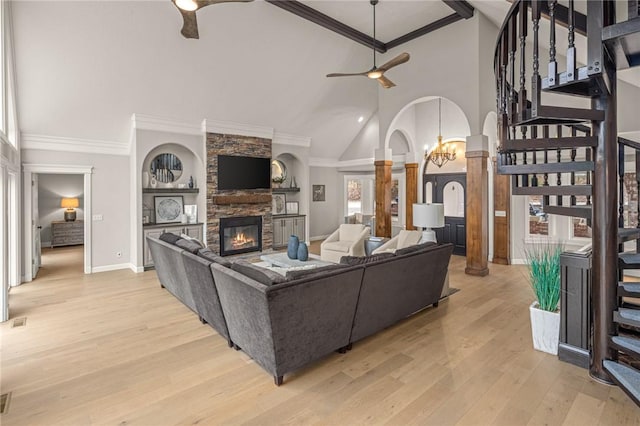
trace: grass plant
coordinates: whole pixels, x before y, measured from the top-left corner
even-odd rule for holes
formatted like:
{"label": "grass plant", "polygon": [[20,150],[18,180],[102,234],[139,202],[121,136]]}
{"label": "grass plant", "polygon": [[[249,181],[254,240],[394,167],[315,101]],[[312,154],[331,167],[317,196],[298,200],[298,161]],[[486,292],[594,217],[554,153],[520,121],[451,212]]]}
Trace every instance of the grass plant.
{"label": "grass plant", "polygon": [[560,255],[564,250],[563,244],[555,244],[548,242],[536,243],[526,246],[525,251],[525,256],[527,260],[529,269],[529,280],[540,309],[547,311],[554,312],[558,309],[560,294],[560,280],[561,276],[560,269]]}

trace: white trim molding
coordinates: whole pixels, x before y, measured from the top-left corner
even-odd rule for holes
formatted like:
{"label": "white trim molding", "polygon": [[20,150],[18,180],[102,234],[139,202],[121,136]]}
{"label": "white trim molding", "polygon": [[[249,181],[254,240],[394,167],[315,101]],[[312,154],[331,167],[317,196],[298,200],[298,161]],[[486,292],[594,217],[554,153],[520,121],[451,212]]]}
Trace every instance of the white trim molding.
{"label": "white trim molding", "polygon": [[311,145],[311,138],[309,137],[295,135],[278,132],[274,132],[273,143],[276,144],[297,146],[309,148]]}
{"label": "white trim molding", "polygon": [[270,127],[228,121],[204,119],[202,122],[202,130],[207,133],[229,134],[270,139],[274,139],[274,129]]}
{"label": "white trim molding", "polygon": [[160,117],[138,113],[134,113],[131,118],[133,129],[157,131],[164,132],[199,136],[203,134],[202,126],[196,122],[183,122],[178,120]]}
{"label": "white trim molding", "polygon": [[54,136],[30,134],[22,134],[22,141],[21,149],[45,150],[69,152],[77,152],[99,154],[122,155],[129,155],[130,150],[128,142],[94,140],[75,138]]}
{"label": "white trim molding", "polygon": [[116,264],[108,265],[93,267],[92,269],[92,273],[96,273],[112,271],[126,269],[130,269],[136,273],[135,266],[130,263],[122,263],[120,264]]}
{"label": "white trim molding", "polygon": [[[354,167],[369,166],[373,167],[375,163],[375,158],[373,157],[348,160],[340,160],[328,158],[314,157],[309,157],[309,167],[326,167],[343,168]],[[400,154],[392,156],[393,165],[404,164],[406,160],[405,154]]]}
{"label": "white trim molding", "polygon": [[46,164],[27,163],[23,163],[23,171],[26,172],[36,173],[55,174],[93,174],[93,166],[66,165]]}

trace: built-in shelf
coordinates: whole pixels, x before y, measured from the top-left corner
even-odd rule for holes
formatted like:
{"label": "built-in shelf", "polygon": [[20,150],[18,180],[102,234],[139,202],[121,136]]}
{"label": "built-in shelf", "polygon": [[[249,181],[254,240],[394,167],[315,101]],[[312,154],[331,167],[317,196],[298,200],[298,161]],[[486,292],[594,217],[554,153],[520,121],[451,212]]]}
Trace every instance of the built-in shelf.
{"label": "built-in shelf", "polygon": [[294,187],[296,188],[272,188],[272,192],[275,193],[285,193],[296,192],[300,192],[300,188],[298,187]]}
{"label": "built-in shelf", "polygon": [[143,188],[143,193],[197,193],[199,192],[199,188]]}

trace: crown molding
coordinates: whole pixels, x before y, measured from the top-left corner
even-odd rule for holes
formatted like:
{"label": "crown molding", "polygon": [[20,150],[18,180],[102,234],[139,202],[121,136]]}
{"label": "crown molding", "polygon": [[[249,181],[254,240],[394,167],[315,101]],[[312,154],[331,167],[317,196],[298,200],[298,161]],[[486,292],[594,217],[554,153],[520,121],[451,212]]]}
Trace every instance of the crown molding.
{"label": "crown molding", "polygon": [[273,143],[276,144],[305,147],[308,148],[311,146],[311,138],[309,137],[295,135],[278,132],[274,132]]}
{"label": "crown molding", "polygon": [[181,134],[202,136],[203,132],[201,124],[180,121],[172,119],[137,113],[134,113],[131,118],[133,129],[147,130]]}
{"label": "crown molding", "polygon": [[[375,159],[374,157],[348,160],[338,160],[329,158],[311,157],[309,159],[309,167],[347,168],[351,167],[374,166]],[[393,155],[392,158],[394,165],[399,164],[404,164],[406,160],[405,154],[401,154],[397,155]]]}
{"label": "crown molding", "polygon": [[52,151],[75,152],[98,154],[121,155],[129,155],[130,150],[129,143],[125,142],[111,141],[105,141],[53,136],[29,134],[23,134],[21,141],[21,149],[46,150]]}
{"label": "crown molding", "polygon": [[47,173],[54,174],[64,173],[67,174],[93,174],[93,166],[67,165],[48,164],[28,163],[23,163],[23,171],[26,172]]}
{"label": "crown molding", "polygon": [[205,119],[202,123],[202,128],[208,133],[228,134],[235,135],[273,139],[274,137],[274,129],[270,127],[227,121]]}

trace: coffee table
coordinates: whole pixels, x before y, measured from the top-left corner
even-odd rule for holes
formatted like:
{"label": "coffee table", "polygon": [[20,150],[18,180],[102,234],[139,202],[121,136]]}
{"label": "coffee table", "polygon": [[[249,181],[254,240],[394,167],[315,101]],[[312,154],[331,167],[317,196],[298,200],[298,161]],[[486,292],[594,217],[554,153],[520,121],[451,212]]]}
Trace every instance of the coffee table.
{"label": "coffee table", "polygon": [[285,251],[280,253],[277,253],[261,255],[260,258],[263,262],[267,263],[271,266],[275,266],[287,269],[288,268],[297,268],[306,267],[310,268],[332,265],[333,263],[321,260],[319,256],[311,254],[309,254],[309,259],[306,261],[302,261],[295,259],[290,259]]}

